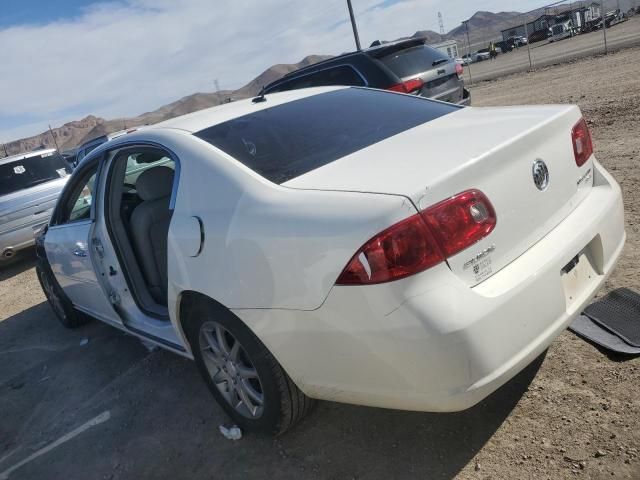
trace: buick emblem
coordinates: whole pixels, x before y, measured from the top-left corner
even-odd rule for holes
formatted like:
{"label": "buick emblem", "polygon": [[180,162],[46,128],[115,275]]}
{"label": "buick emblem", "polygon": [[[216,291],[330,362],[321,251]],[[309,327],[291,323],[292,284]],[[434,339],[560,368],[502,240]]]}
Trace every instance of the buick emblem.
{"label": "buick emblem", "polygon": [[538,189],[538,190],[543,191],[548,187],[549,181],[549,173],[548,168],[544,161],[537,159],[534,163],[532,167],[532,171],[533,179],[534,183]]}

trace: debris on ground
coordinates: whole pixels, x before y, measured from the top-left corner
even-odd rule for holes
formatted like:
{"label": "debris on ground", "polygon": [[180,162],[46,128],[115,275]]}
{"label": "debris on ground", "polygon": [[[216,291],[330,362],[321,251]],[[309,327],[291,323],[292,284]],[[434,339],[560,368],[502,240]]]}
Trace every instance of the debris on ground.
{"label": "debris on ground", "polygon": [[240,440],[242,437],[242,432],[240,428],[235,425],[228,427],[224,425],[220,425],[219,428],[220,431],[224,437],[230,440]]}
{"label": "debris on ground", "polygon": [[79,345],[82,346],[86,346],[89,342],[89,341],[88,337],[84,337],[80,340]]}

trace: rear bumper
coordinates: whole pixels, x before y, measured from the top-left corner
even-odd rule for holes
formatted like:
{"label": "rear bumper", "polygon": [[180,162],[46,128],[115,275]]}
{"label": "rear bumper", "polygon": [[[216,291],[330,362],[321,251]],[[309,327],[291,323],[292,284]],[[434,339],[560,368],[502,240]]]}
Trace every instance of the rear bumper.
{"label": "rear bumper", "polygon": [[[387,284],[363,287],[334,287],[319,310],[305,312],[288,310],[235,310],[236,314],[250,326],[273,353],[300,388],[311,397],[341,402],[398,409],[425,411],[457,411],[471,407],[509,380],[543,352],[593,298],[612,271],[621,253],[625,239],[622,198],[619,186],[596,161],[593,188],[584,201],[559,225],[520,257],[476,287],[469,288],[443,264],[418,275]],[[595,273],[582,279],[570,299],[561,275],[562,270],[578,253],[589,252]]]}

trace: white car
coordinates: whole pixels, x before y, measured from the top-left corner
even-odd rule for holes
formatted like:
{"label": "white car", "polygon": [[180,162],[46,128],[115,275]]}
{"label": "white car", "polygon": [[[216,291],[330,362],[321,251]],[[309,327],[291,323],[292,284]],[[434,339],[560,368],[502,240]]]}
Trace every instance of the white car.
{"label": "white car", "polygon": [[485,52],[477,52],[473,54],[473,59],[474,63],[488,60],[491,58],[490,54],[491,53],[487,51]]}
{"label": "white car", "polygon": [[218,402],[244,428],[273,432],[283,432],[304,416],[315,399],[397,409],[444,412],[467,409],[501,386],[544,351],[591,300],[614,268],[625,241],[621,190],[594,157],[590,134],[577,106],[467,108],[414,96],[362,88],[322,87],[272,94],[192,113],[119,138],[98,147],[80,164],[65,188],[49,226],[38,240],[38,274],[52,307],[65,326],[78,326],[90,316],[193,359]]}

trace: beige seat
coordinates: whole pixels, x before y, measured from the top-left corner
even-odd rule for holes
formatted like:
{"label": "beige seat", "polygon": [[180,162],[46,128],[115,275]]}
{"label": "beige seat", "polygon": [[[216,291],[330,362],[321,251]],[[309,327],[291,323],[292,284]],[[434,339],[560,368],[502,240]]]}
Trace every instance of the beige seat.
{"label": "beige seat", "polygon": [[133,246],[150,294],[157,303],[163,305],[167,305],[167,237],[172,213],[169,207],[173,185],[174,171],[170,168],[163,166],[158,166],[145,171],[138,177],[136,184],[137,195],[143,200],[134,210],[131,216],[130,227]]}

